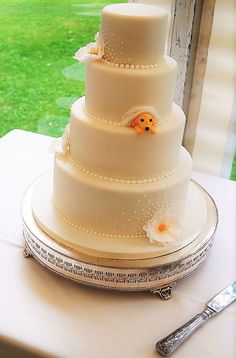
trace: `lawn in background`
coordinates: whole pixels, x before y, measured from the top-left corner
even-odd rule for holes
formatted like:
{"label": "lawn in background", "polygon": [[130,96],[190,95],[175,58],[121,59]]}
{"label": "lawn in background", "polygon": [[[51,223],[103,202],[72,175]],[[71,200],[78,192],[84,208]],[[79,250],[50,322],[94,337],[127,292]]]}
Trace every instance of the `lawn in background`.
{"label": "lawn in background", "polygon": [[0,137],[14,128],[18,128],[55,136],[60,136],[68,120],[69,110],[73,101],[84,94],[84,65],[79,63],[72,58],[78,48],[92,41],[99,27],[101,9],[108,3],[119,2],[114,0],[94,0],[90,1],[72,0],[0,0],[0,67],[1,71],[0,86]]}
{"label": "lawn in background", "polygon": [[232,166],[232,169],[230,178],[231,180],[235,180],[236,182],[236,154],[235,154]]}

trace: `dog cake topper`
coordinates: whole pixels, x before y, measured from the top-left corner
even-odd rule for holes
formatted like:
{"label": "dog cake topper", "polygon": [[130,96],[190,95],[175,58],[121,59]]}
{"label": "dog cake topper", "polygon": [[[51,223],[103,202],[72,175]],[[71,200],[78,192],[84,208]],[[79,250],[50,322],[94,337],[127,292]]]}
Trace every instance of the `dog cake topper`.
{"label": "dog cake topper", "polygon": [[134,107],[129,111],[125,113],[125,114],[122,118],[122,125],[127,126],[128,126],[134,129],[137,134],[141,135],[145,133],[154,134],[157,132],[156,128],[157,126],[158,114],[155,109],[154,109],[150,107]]}

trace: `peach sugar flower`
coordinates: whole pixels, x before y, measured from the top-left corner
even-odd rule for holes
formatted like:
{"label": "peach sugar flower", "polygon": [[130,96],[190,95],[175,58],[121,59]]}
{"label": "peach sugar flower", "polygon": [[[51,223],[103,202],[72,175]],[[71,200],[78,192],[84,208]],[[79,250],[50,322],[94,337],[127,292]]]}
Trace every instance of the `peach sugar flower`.
{"label": "peach sugar flower", "polygon": [[162,245],[174,243],[181,235],[181,223],[175,214],[171,211],[167,211],[164,213],[156,212],[152,218],[145,224],[143,228],[145,231],[151,243],[155,243]]}

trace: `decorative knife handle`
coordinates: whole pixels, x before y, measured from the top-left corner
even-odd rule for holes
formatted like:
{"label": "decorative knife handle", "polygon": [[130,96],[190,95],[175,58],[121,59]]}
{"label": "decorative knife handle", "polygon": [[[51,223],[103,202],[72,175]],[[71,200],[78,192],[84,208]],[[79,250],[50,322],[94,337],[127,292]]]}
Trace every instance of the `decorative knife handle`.
{"label": "decorative knife handle", "polygon": [[174,352],[178,346],[184,342],[191,334],[207,320],[212,317],[215,313],[215,312],[208,308],[206,308],[202,313],[198,314],[186,323],[167,336],[161,340],[157,342],[156,346],[156,350],[162,355],[167,356]]}

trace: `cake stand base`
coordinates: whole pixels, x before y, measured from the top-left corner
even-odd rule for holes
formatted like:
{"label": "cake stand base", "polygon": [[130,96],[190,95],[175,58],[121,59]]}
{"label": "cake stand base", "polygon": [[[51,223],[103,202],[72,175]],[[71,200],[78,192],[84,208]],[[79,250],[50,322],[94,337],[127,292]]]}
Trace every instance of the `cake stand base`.
{"label": "cake stand base", "polygon": [[60,275],[79,283],[99,288],[126,291],[149,291],[160,296],[164,300],[170,299],[172,294],[172,289],[175,284],[198,269],[202,263],[206,260],[211,247],[218,220],[218,215],[216,206],[213,200],[207,192],[198,184],[192,181],[192,184],[197,186],[203,196],[206,203],[207,211],[206,220],[200,233],[195,240],[188,245],[177,251],[156,257],[140,259],[132,259],[106,258],[89,255],[58,242],[43,231],[34,219],[32,212],[32,188],[29,188],[24,198],[22,210],[24,225],[23,233],[25,242],[24,257],[32,256],[41,264],[47,268]]}

